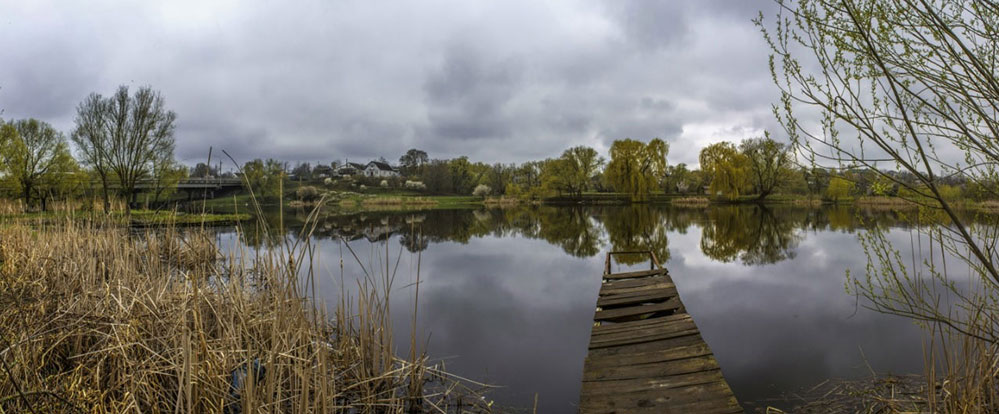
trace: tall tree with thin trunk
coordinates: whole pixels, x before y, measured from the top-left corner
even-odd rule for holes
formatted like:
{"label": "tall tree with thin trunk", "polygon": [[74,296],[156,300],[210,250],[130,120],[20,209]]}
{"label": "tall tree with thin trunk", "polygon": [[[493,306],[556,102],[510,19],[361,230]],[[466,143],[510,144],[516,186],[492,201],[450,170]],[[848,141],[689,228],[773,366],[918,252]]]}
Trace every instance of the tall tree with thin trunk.
{"label": "tall tree with thin trunk", "polygon": [[175,113],[166,109],[164,100],[160,94],[149,87],[142,87],[130,96],[128,86],[120,86],[112,96],[106,98],[96,93],[87,97],[77,108],[76,127],[71,137],[79,149],[82,160],[96,172],[101,179],[105,209],[109,208],[108,192],[111,181],[115,181],[120,194],[131,203],[135,203],[139,181],[153,176],[156,164],[173,158]]}

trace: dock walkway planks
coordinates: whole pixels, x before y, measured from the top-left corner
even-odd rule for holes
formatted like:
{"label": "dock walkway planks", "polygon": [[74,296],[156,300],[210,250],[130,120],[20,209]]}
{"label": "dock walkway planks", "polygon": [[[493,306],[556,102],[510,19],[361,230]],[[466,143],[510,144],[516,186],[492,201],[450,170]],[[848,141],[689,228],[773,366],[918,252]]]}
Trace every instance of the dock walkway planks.
{"label": "dock walkway planks", "polygon": [[637,413],[702,413],[735,414],[744,412],[724,378],[717,362],[690,315],[686,312],[675,286],[666,269],[660,266],[654,254],[649,251],[651,270],[622,273],[610,273],[611,255],[637,252],[610,252],[607,256],[603,282],[598,298],[587,358],[585,362],[579,412],[584,414]]}

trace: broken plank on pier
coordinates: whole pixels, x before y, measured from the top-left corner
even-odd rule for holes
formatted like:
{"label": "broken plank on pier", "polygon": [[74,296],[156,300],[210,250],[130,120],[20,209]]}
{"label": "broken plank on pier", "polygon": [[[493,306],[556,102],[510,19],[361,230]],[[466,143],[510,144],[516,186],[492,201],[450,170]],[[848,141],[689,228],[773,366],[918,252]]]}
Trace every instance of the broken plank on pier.
{"label": "broken plank on pier", "polygon": [[705,413],[732,414],[744,412],[728,385],[715,358],[683,304],[675,285],[668,272],[658,264],[651,253],[652,269],[610,274],[610,257],[613,253],[608,253],[607,266],[596,305],[588,355],[585,362],[579,413]]}

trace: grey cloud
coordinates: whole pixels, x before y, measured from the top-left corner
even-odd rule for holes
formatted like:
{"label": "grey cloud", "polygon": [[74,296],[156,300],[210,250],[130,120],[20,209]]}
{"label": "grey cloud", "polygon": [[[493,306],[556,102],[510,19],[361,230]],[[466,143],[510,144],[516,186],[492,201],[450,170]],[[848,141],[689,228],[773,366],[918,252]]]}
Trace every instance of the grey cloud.
{"label": "grey cloud", "polygon": [[661,49],[683,41],[688,32],[688,26],[684,11],[684,2],[668,1],[661,1],[651,2],[639,0],[628,0],[626,1],[612,1],[607,3],[608,7],[613,15],[620,21],[622,29],[635,44],[647,49]]}
{"label": "grey cloud", "polygon": [[619,137],[710,140],[684,133],[690,124],[750,128],[767,124],[774,96],[766,68],[766,49],[749,19],[770,2],[619,2],[541,5],[535,2],[472,3],[441,0],[396,3],[391,8],[368,2],[280,5],[251,1],[230,5],[180,1],[157,5],[141,3],[127,6],[98,0],[84,7],[44,1],[5,4],[0,33],[0,104],[4,117],[37,117],[70,131],[75,107],[89,92],[110,93],[118,84],[150,85],[164,93],[168,106],[178,114],[176,155],[189,164],[201,160],[210,145],[244,159],[275,157],[295,162],[383,156],[394,160],[409,147],[423,148],[440,159],[462,155],[484,162],[517,162],[554,156],[572,145],[591,145],[604,152]]}
{"label": "grey cloud", "polygon": [[454,45],[448,49],[439,68],[428,76],[424,86],[431,133],[442,139],[472,139],[506,137],[510,135],[515,119],[509,118],[505,108],[521,84],[523,67],[514,60],[487,61],[483,53],[467,45]]}

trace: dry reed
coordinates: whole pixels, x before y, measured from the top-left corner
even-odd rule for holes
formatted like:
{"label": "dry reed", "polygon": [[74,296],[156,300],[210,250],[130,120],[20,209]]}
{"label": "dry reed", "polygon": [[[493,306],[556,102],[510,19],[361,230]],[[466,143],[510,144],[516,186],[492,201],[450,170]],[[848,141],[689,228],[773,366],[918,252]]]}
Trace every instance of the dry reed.
{"label": "dry reed", "polygon": [[430,206],[438,204],[435,200],[423,197],[369,197],[371,198],[366,198],[361,201],[362,205],[367,206]]}
{"label": "dry reed", "polygon": [[311,258],[315,251],[307,235],[274,250],[250,253],[236,247],[224,255],[210,233],[196,229],[167,228],[139,233],[111,222],[66,220],[60,223],[10,224],[0,230],[0,413],[84,412],[89,413],[408,413],[453,411],[457,401],[463,401],[463,412],[488,412],[490,405],[437,366],[428,366],[426,355],[413,354],[406,360],[394,355],[386,292],[362,285],[354,302],[343,298],[332,312],[317,304]]}
{"label": "dry reed", "polygon": [[670,203],[673,205],[683,207],[706,207],[710,205],[710,199],[703,197],[683,197],[679,198],[670,199]]}
{"label": "dry reed", "polygon": [[926,383],[921,376],[873,376],[865,379],[841,380],[827,380],[809,389],[787,396],[782,402],[793,404],[793,409],[783,410],[772,407],[757,409],[756,412],[770,414],[895,414],[907,414],[926,413],[928,408]]}
{"label": "dry reed", "polygon": [[483,200],[483,204],[487,206],[496,206],[500,207],[515,206],[521,204],[521,200],[515,197],[510,197],[503,195],[505,196],[493,197],[488,197]]}
{"label": "dry reed", "polygon": [[817,207],[821,206],[822,202],[820,199],[814,198],[795,198],[792,202],[793,206],[804,207]]}
{"label": "dry reed", "polygon": [[854,202],[855,205],[863,207],[876,208],[916,208],[920,205],[911,200],[905,198],[899,197],[871,196],[858,197]]}

